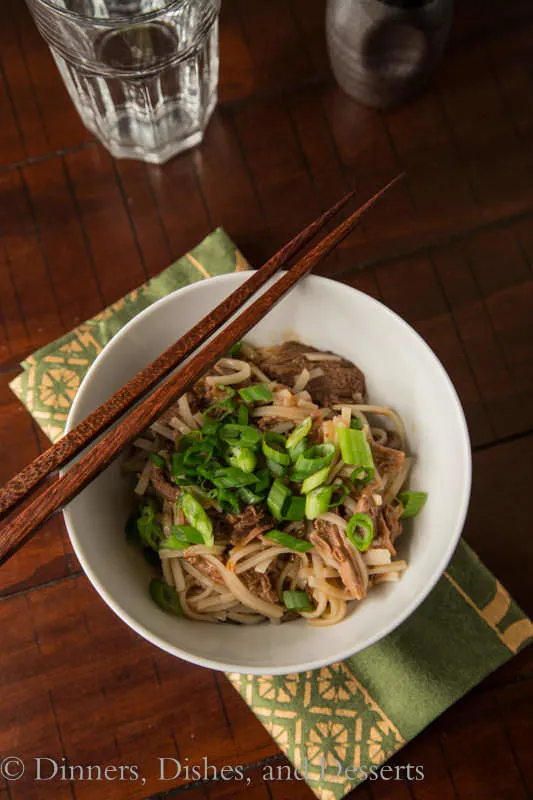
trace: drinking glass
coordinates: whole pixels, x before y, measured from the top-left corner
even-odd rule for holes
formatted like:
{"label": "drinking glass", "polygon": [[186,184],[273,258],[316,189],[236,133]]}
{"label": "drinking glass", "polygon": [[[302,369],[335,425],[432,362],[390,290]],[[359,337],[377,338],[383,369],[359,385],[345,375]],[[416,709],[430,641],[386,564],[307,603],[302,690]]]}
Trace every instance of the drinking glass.
{"label": "drinking glass", "polygon": [[147,162],[161,164],[180,152],[200,143],[217,101],[219,60],[218,53],[218,17],[221,0],[26,0],[40,32],[48,44],[67,89],[84,124],[115,157],[140,159]]}

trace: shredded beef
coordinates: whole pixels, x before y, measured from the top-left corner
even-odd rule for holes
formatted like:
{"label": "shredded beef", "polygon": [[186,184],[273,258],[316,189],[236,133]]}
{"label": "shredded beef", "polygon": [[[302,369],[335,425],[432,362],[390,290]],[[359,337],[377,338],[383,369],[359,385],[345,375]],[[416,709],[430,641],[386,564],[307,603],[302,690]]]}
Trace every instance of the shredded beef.
{"label": "shredded beef", "polygon": [[204,575],[215,583],[220,584],[224,584],[224,581],[219,570],[212,564],[207,561],[200,555],[188,555],[184,552],[184,559]]}
{"label": "shredded beef", "polygon": [[306,387],[315,401],[325,407],[342,401],[351,402],[361,401],[365,395],[365,375],[352,363],[344,359],[336,361],[310,361],[305,358],[305,353],[320,351],[310,346],[296,342],[288,342],[276,347],[257,348],[255,359],[260,369],[272,379],[291,387],[304,367],[310,370],[318,366],[323,371],[323,375],[312,379]]}
{"label": "shredded beef", "polygon": [[159,468],[153,465],[150,478],[153,485],[157,492],[161,494],[168,502],[175,504],[179,498],[180,490],[175,486],[174,486],[165,479],[162,469]]}
{"label": "shredded beef", "polygon": [[239,577],[251,593],[263,600],[273,603],[277,602],[278,598],[270,578],[268,574],[259,573],[254,570],[249,570],[240,574]]}
{"label": "shredded beef", "polygon": [[314,532],[310,536],[311,541],[322,555],[335,561],[339,566],[339,572],[343,583],[351,596],[359,600],[365,596],[368,583],[368,575],[366,567],[358,551],[354,548],[346,537],[337,526],[322,520],[316,520]]}
{"label": "shredded beef", "polygon": [[231,542],[235,545],[246,545],[262,533],[273,529],[275,525],[271,517],[259,507],[249,505],[238,515],[234,515],[230,516],[231,535]]}
{"label": "shredded beef", "polygon": [[394,449],[389,447],[385,447],[374,442],[370,442],[373,459],[379,475],[383,478],[392,476],[398,473],[402,468],[405,461],[405,454],[403,451]]}

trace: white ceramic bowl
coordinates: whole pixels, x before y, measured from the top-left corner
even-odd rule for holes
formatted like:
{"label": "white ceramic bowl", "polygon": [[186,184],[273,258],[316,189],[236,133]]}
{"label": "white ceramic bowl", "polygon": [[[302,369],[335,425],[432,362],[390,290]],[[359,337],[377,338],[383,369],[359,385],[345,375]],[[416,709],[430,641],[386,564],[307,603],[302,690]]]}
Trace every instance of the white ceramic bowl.
{"label": "white ceramic bowl", "polygon": [[[471,463],[469,439],[462,408],[448,376],[431,350],[412,328],[379,302],[345,285],[312,275],[292,291],[246,338],[261,345],[278,343],[291,337],[341,355],[353,361],[365,372],[370,400],[394,407],[405,421],[410,451],[417,456],[410,485],[429,494],[427,504],[400,541],[400,553],[410,564],[400,583],[377,586],[338,626],[313,628],[302,620],[281,625],[239,626],[209,624],[176,618],[160,610],[148,596],[150,569],[140,554],[126,542],[123,528],[132,506],[131,486],[121,473],[118,462],[110,466],[66,510],[65,519],[73,547],[92,584],[117,615],[140,635],[168,652],[192,662],[219,670],[263,674],[278,674],[308,670],[346,658],[380,640],[407,618],[421,603],[443,573],[460,537],[468,505],[471,479]],[[171,344],[248,277],[245,272],[215,278],[182,289],[153,304],[123,328],[103,350],[84,379],[70,413],[66,428],[71,429],[112,393]]]}

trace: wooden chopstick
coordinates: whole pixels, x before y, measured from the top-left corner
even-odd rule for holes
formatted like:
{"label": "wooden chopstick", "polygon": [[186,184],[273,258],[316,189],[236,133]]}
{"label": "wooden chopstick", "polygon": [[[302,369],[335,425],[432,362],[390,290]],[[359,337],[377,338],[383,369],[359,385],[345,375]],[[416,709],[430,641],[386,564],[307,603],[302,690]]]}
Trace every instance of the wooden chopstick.
{"label": "wooden chopstick", "polygon": [[172,345],[159,357],[136,375],[64,437],[41,454],[0,489],[0,520],[4,517],[37,488],[46,477],[67,464],[97,438],[133,405],[186,359],[216,331],[232,317],[235,312],[282,267],[308,244],[354,196],[355,191],[351,191],[297,235],[261,267],[242,285],[221,302],[212,312],[193,327],[187,334]]}
{"label": "wooden chopstick", "polygon": [[359,222],[361,218],[402,176],[398,176],[378,192],[299,260],[294,266],[238,316],[225,327],[178,371],[159,386],[127,415],[68,470],[0,529],[0,564],[5,563],[31,533],[38,529],[46,519],[69,502],[114,460],[114,458],[196,381],[218,358],[229,350],[234,343],[246,335],[291,288],[338,245]]}

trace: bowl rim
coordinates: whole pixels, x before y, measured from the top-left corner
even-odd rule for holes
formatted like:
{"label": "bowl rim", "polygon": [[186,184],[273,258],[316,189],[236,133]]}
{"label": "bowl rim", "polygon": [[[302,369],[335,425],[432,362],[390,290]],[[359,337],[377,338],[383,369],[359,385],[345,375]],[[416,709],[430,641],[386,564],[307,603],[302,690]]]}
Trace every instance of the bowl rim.
{"label": "bowl rim", "polygon": [[[106,588],[96,576],[86,558],[81,544],[78,539],[68,506],[62,512],[72,546],[85,574],[100,596],[118,617],[140,636],[164,651],[196,665],[222,672],[257,675],[282,675],[313,670],[343,661],[383,639],[402,624],[418,608],[431,592],[444,573],[455,551],[463,530],[469,505],[472,480],[472,457],[469,433],[462,405],[456,390],[441,361],[420,334],[401,317],[377,299],[353,287],[330,278],[311,274],[303,279],[354,295],[373,305],[413,335],[435,364],[456,408],[456,417],[461,436],[462,454],[465,471],[462,493],[457,504],[458,510],[457,521],[454,532],[440,558],[438,567],[430,579],[417,591],[408,605],[375,633],[347,648],[343,648],[332,657],[318,658],[305,662],[278,667],[250,665],[236,665],[197,655],[170,643],[139,622],[121,607],[108,593]],[[65,434],[73,428],[78,406],[88,386],[98,372],[100,366],[112,347],[122,338],[128,336],[129,332],[139,321],[167,303],[172,303],[176,295],[183,295],[197,291],[199,286],[212,281],[231,284],[235,275],[245,278],[256,271],[247,270],[238,273],[232,272],[197,281],[174,291],[155,301],[136,315],[123,326],[102,349],[83,378],[70,409],[67,419]]]}

